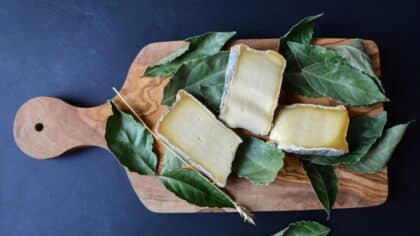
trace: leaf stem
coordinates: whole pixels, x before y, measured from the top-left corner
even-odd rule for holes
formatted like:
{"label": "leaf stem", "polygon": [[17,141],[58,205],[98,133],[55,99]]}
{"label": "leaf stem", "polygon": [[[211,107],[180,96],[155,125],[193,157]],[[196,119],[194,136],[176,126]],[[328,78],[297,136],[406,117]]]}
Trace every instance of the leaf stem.
{"label": "leaf stem", "polygon": [[[170,151],[185,165],[190,168],[194,170],[202,177],[207,181],[213,185],[218,191],[231,201],[239,215],[243,218],[245,222],[255,225],[255,221],[253,220],[253,216],[251,212],[237,203],[227,194],[227,193],[222,190],[212,181],[211,181],[199,171],[195,168],[183,158],[178,155],[180,154],[177,153],[164,142],[160,142],[165,146],[166,149]],[[160,140],[158,136],[155,134],[153,130],[148,127],[148,126],[143,120],[135,111],[122,95],[114,88],[116,87],[112,87],[113,90],[121,100],[128,108],[131,112],[137,119],[150,133],[156,140]]]}

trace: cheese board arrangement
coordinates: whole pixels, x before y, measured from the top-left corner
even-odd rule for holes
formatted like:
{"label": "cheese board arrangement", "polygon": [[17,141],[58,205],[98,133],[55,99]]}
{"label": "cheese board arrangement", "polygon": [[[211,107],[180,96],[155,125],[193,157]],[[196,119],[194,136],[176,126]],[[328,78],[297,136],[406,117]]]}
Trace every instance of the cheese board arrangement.
{"label": "cheese board arrangement", "polygon": [[[133,189],[146,207],[154,212],[238,212],[245,221],[255,225],[251,212],[320,209],[324,209],[329,219],[332,208],[348,208],[380,205],[385,202],[388,194],[388,185],[386,164],[411,122],[386,127],[387,115],[382,103],[389,102],[380,79],[379,53],[376,44],[371,40],[332,38],[313,38],[314,23],[322,14],[303,18],[279,39],[257,39],[233,40],[235,32],[209,32],[180,41],[152,43],[142,49],[132,64],[123,87],[110,102],[91,108],[78,108],[52,97],[40,97],[29,100],[17,112],[14,125],[14,135],[17,145],[28,155],[38,159],[54,158],[71,150],[87,146],[98,146],[109,150],[125,169]],[[288,226],[276,235],[289,235],[304,228],[322,235],[329,234],[329,229],[319,223],[302,221]]]}

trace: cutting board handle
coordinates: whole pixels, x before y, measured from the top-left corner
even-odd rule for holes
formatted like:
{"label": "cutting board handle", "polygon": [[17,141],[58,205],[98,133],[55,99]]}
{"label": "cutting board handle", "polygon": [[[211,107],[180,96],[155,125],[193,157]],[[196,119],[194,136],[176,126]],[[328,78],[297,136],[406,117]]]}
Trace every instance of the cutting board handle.
{"label": "cutting board handle", "polygon": [[26,154],[37,159],[47,159],[56,157],[75,149],[86,146],[97,146],[106,148],[106,144],[104,138],[104,134],[106,119],[111,113],[110,105],[106,104],[90,108],[82,108],[71,105],[59,99],[51,97],[36,97],[23,104],[17,112],[14,122],[14,136],[17,146]]}

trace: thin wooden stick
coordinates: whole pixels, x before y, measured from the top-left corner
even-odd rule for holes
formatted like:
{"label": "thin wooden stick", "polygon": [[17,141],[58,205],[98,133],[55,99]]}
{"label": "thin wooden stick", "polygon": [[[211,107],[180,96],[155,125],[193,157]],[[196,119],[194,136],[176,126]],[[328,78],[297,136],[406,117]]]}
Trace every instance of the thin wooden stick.
{"label": "thin wooden stick", "polygon": [[[194,169],[197,174],[198,174],[211,184],[215,186],[216,189],[230,200],[239,214],[244,220],[246,222],[255,225],[255,221],[253,219],[252,213],[251,213],[245,208],[236,203],[228,194],[223,191],[199,171],[195,168],[189,163],[181,157],[180,157],[178,153],[177,153],[169,147],[169,145],[164,142],[160,142],[165,146],[166,150],[167,150],[171,151],[182,163],[190,168]],[[113,90],[122,101],[128,108],[131,112],[137,119],[149,132],[156,140],[160,140],[158,136],[155,134],[153,130],[148,127],[148,126],[143,120],[136,112],[119,92],[114,88],[116,87],[112,87]]]}
{"label": "thin wooden stick", "polygon": [[113,90],[122,101],[129,109],[131,112],[138,120],[152,135],[153,136],[157,139],[159,138],[155,135],[155,134],[147,125],[136,112],[123,97],[118,91],[115,87],[112,87]]}

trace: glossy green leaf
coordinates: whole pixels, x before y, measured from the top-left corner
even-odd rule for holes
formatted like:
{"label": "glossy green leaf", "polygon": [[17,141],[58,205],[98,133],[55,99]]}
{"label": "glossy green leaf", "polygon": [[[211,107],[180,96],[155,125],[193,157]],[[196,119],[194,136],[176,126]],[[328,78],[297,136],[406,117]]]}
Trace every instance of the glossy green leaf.
{"label": "glossy green leaf", "polygon": [[323,13],[321,14],[306,17],[300,20],[297,24],[293,25],[289,31],[284,35],[280,38],[279,49],[280,54],[284,55],[288,54],[288,49],[287,42],[296,42],[301,43],[308,44],[311,42],[313,34],[314,22],[323,15]]}
{"label": "glossy green leaf", "polygon": [[206,179],[198,174],[194,170],[179,169],[175,169],[164,173],[160,176],[160,180],[166,188],[180,198],[188,202],[196,205],[202,207],[217,207],[221,208],[224,207],[233,208],[235,207],[232,200],[222,191]]}
{"label": "glossy green leaf", "polygon": [[304,44],[308,44],[311,42],[313,34],[314,21],[324,14],[317,14],[319,15],[309,16],[301,20],[290,29],[285,35],[280,38],[279,48],[279,52],[285,57],[287,61],[287,65],[284,73],[283,86],[286,90],[296,92],[305,96],[310,97],[320,97],[320,95],[310,87],[301,74],[301,69],[297,64],[294,57],[289,48],[288,43],[291,42],[295,42]]}
{"label": "glossy green leaf", "polygon": [[400,124],[392,127],[385,130],[384,134],[360,161],[354,164],[349,165],[345,166],[352,171],[358,173],[365,174],[374,173],[382,170],[385,166],[391,157],[395,149],[401,140],[407,128],[411,122],[409,122],[404,124]]}
{"label": "glossy green leaf", "polygon": [[375,83],[369,76],[362,72],[353,68],[350,65],[341,63],[322,62],[309,65],[302,69],[302,75],[313,89],[318,93],[324,96],[326,96],[346,105],[359,106],[369,105],[380,102],[388,101],[388,100]]}
{"label": "glossy green leaf", "polygon": [[321,95],[314,90],[306,80],[301,73],[301,71],[297,66],[291,69],[290,70],[290,66],[284,73],[283,85],[282,85],[285,90],[289,91],[294,92],[303,96],[310,97],[322,97],[322,95]]}
{"label": "glossy green leaf", "polygon": [[288,42],[289,49],[292,56],[288,61],[288,67],[285,73],[284,88],[289,91],[292,91],[304,96],[309,97],[321,97],[322,95],[315,91],[302,75],[301,71],[305,66],[320,62],[345,62],[345,60],[339,56],[333,51],[327,49],[323,47],[299,43],[293,42]]}
{"label": "glossy green leaf", "polygon": [[356,117],[351,119],[348,130],[347,135],[347,140],[349,144],[349,153],[339,156],[334,157],[315,155],[300,155],[301,159],[309,160],[313,163],[324,165],[345,164],[350,164],[358,162],[369,150],[379,137],[381,137],[383,130],[387,120],[387,112],[382,112],[381,114],[375,117],[363,116]]}
{"label": "glossy green leaf", "polygon": [[[350,62],[354,64],[357,59],[347,54],[341,55],[333,50],[318,46],[292,42],[288,42],[289,49],[293,57],[292,64],[286,74],[287,78],[285,81],[285,89],[296,92],[303,96],[312,97],[326,96],[338,101],[347,105],[368,105],[374,103],[388,100],[377,86],[373,77],[360,68],[360,65],[353,66]],[[346,47],[361,51],[355,47],[346,45]],[[370,61],[365,61],[369,67],[371,67]],[[368,56],[364,54],[370,60]]]}
{"label": "glossy green leaf", "polygon": [[218,111],[222,93],[223,93],[225,78],[225,70],[227,65],[229,54],[228,52],[220,52],[215,55],[207,57],[203,59],[189,62],[181,66],[171,79],[164,89],[163,95],[161,103],[170,106],[175,101],[178,90],[183,89],[200,99],[214,111]]}
{"label": "glossy green leaf", "polygon": [[111,103],[113,114],[107,119],[105,137],[106,142],[109,149],[120,163],[126,167],[131,171],[144,175],[154,175],[155,173],[157,162],[157,158],[152,149],[154,140],[152,136],[143,125],[134,120],[132,116],[120,111],[111,100]]}
{"label": "glossy green leaf", "polygon": [[329,48],[347,60],[350,65],[362,71],[371,76],[376,76],[372,66],[370,58],[367,54],[364,48],[362,39],[353,39],[344,43],[331,46]]}
{"label": "glossy green leaf", "polygon": [[163,59],[157,63],[148,67],[143,75],[146,77],[166,77],[174,74],[179,68],[182,64],[196,60],[202,59],[208,56],[218,53],[228,40],[234,36],[237,32],[211,32],[192,37],[185,39],[188,44],[186,46],[182,47]]}
{"label": "glossy green leaf", "polygon": [[301,221],[295,223],[289,224],[286,228],[275,234],[272,236],[325,236],[329,234],[331,230],[327,227],[317,222],[313,221]]}
{"label": "glossy green leaf", "polygon": [[300,69],[302,69],[306,66],[316,63],[326,62],[337,63],[344,63],[347,61],[335,52],[324,47],[293,42],[288,42],[288,45]]}
{"label": "glossy green leaf", "polygon": [[377,76],[372,66],[371,60],[364,46],[362,39],[353,39],[346,42],[342,44],[332,46],[330,49],[334,50],[341,56],[346,59],[349,64],[354,67],[362,71],[372,77],[380,88],[384,92],[383,86],[380,80]]}
{"label": "glossy green leaf", "polygon": [[[357,68],[353,68],[344,58],[333,51],[322,47],[289,42],[288,44],[298,66],[302,71],[303,79],[296,80],[290,79],[285,84],[295,83],[293,86],[288,85],[285,89],[290,88],[304,96],[312,97],[317,94],[331,98],[347,105],[367,105],[388,100],[378,88],[369,75]],[[295,88],[300,86],[304,87],[302,91]],[[308,91],[307,87],[313,88]],[[299,75],[299,70],[295,71]],[[302,83],[303,80],[306,82]]]}
{"label": "glossy green leaf", "polygon": [[200,86],[201,97],[205,104],[206,104],[214,111],[218,111],[220,106],[221,100],[223,93],[224,87],[224,83],[220,83],[220,84],[212,86]]}
{"label": "glossy green leaf", "polygon": [[321,165],[315,164],[305,160],[301,160],[306,174],[309,179],[313,189],[322,205],[329,218],[330,213],[333,206],[335,202],[338,190],[338,181],[333,166]]}
{"label": "glossy green leaf", "polygon": [[362,39],[353,39],[341,44],[336,45],[329,47],[329,48],[335,51],[337,54],[346,59],[349,64],[353,67],[365,73],[371,77],[376,83],[380,88],[383,93],[384,89],[381,82],[374,72],[371,62],[370,58],[366,52],[363,43]]}
{"label": "glossy green leaf", "polygon": [[285,155],[282,151],[273,146],[258,139],[253,137],[242,137],[243,141],[240,145],[237,151],[233,165],[233,170],[239,177],[243,177],[249,179],[252,183],[260,185],[267,185],[275,180],[280,170],[283,166],[283,159]]}
{"label": "glossy green leaf", "polygon": [[162,174],[182,167],[182,163],[173,152],[167,149],[164,154],[163,159],[163,167],[161,173]]}
{"label": "glossy green leaf", "polygon": [[296,25],[284,36],[280,40],[279,52],[287,59],[287,66],[284,75],[284,79],[283,86],[285,90],[294,92],[307,97],[317,97],[326,96],[346,105],[361,106],[370,105],[379,102],[389,101],[383,93],[383,89],[379,80],[373,72],[369,56],[362,50],[363,46],[360,40],[351,41],[345,44],[334,47],[336,51],[324,48],[319,46],[309,45],[312,38],[314,21],[322,15],[305,18]]}

